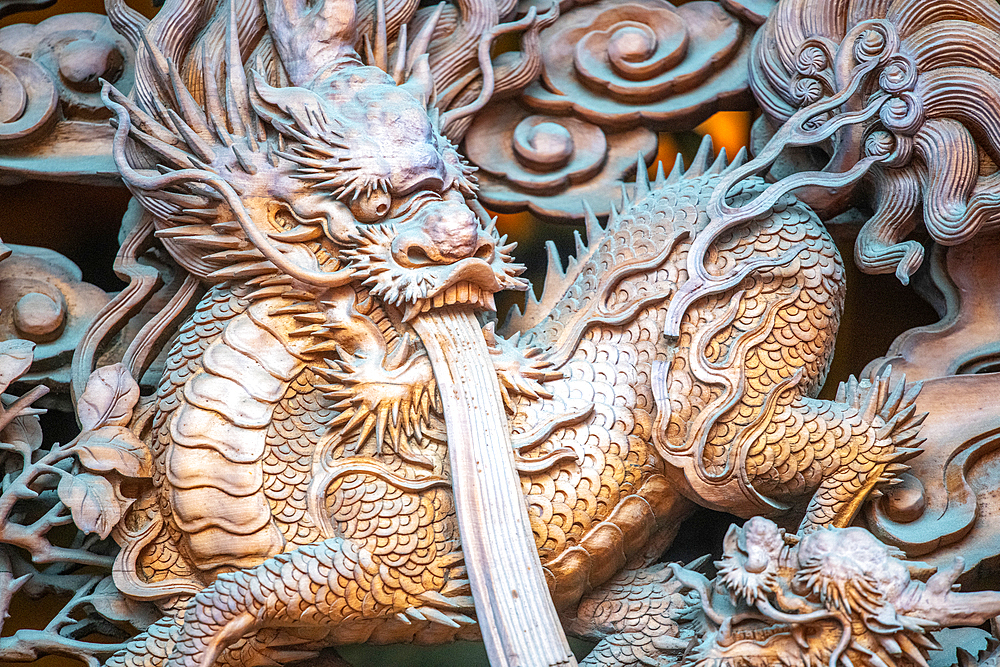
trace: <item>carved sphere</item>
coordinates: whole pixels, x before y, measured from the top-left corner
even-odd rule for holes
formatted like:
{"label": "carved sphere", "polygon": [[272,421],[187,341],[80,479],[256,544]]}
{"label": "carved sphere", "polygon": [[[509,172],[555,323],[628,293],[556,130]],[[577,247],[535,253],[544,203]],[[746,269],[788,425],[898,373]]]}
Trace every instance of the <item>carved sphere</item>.
{"label": "carved sphere", "polygon": [[365,194],[362,194],[351,202],[350,206],[352,213],[358,221],[370,223],[380,220],[388,213],[391,203],[391,197],[385,192],[379,189],[375,189]]}
{"label": "carved sphere", "polygon": [[902,483],[886,491],[882,503],[885,514],[890,520],[902,523],[912,522],[922,515],[926,506],[925,491],[923,485],[919,479],[912,475],[906,474],[901,475]]}
{"label": "carved sphere", "polygon": [[125,61],[125,57],[114,42],[99,36],[91,40],[79,40],[71,42],[60,50],[57,57],[60,77],[66,85],[78,91],[91,93],[99,91],[101,78],[112,82],[116,81],[121,75]]}
{"label": "carved sphere", "polygon": [[37,292],[29,292],[20,298],[15,305],[13,311],[13,319],[15,327],[27,338],[36,341],[57,331],[65,319],[65,310],[62,304],[48,295]]}
{"label": "carved sphere", "polygon": [[27,99],[26,90],[13,72],[0,64],[0,123],[6,123],[17,119],[23,113]]}

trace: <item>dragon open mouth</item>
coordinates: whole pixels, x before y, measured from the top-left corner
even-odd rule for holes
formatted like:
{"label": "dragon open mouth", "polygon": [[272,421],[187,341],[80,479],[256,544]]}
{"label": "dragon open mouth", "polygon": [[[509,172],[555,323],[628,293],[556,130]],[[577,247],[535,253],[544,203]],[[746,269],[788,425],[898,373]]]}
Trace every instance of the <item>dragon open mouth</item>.
{"label": "dragon open mouth", "polygon": [[463,281],[439,290],[432,296],[420,299],[415,302],[406,305],[403,321],[408,323],[419,314],[428,312],[433,308],[454,305],[468,305],[474,308],[495,311],[496,307],[493,292],[487,291],[468,281]]}

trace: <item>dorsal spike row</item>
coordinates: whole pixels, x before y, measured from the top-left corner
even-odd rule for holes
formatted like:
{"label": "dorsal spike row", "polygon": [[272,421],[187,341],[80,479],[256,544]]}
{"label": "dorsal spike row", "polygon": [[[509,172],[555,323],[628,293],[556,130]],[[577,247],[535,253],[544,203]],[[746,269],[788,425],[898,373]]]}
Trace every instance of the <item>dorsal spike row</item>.
{"label": "dorsal spike row", "polygon": [[730,163],[728,168],[732,169],[741,167],[747,162],[748,158],[748,153],[747,148],[744,146],[739,149],[739,150]]}

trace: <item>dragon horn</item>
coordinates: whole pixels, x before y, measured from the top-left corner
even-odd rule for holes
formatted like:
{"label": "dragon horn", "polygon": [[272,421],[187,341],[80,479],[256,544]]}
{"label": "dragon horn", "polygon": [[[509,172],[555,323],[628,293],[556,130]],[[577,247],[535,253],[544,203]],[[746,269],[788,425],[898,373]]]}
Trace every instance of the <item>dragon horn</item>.
{"label": "dragon horn", "polygon": [[356,41],[356,4],[354,0],[321,0],[318,7],[314,7],[306,0],[264,0],[265,7],[270,33],[292,85],[310,88],[320,74],[327,74],[349,64],[357,64],[358,56],[353,46]]}

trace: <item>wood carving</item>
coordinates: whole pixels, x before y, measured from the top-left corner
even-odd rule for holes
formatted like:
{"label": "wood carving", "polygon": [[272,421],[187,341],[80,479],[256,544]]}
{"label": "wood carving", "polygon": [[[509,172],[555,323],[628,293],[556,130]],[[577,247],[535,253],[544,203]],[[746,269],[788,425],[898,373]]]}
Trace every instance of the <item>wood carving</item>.
{"label": "wood carving", "polygon": [[[114,269],[128,284],[118,293],[69,298],[88,289],[70,269],[41,282],[0,245],[0,334],[0,390],[20,381],[0,407],[0,618],[18,597],[60,593],[68,599],[46,627],[0,635],[0,660],[29,661],[54,652],[108,667],[194,667],[290,664],[347,644],[484,642],[493,667],[576,665],[566,633],[598,642],[583,665],[926,667],[935,632],[1000,616],[1000,592],[952,590],[967,568],[996,560],[993,513],[979,514],[996,445],[994,301],[986,296],[997,273],[971,243],[991,243],[997,206],[994,85],[1000,11],[986,0],[877,0],[873,2],[573,2],[362,0],[169,0],[153,19],[111,0],[107,18],[69,15],[0,30],[0,171],[95,183],[106,177],[61,155],[109,155],[132,196]],[[907,281],[928,263],[946,321],[906,335],[829,400],[821,398],[845,301],[845,266],[823,221],[852,206],[872,212],[857,238],[856,264]],[[762,110],[753,157],[716,155],[706,137],[689,167],[647,174],[658,132],[687,130],[720,108],[751,108],[751,90]],[[569,260],[550,242],[548,271],[539,296],[485,206],[584,223]],[[697,505],[748,519],[728,532],[714,582],[701,572],[704,557],[684,566],[659,562]],[[80,433],[62,443],[44,442],[36,402],[60,379],[69,383]],[[500,325],[494,297],[505,289],[529,292]],[[948,253],[905,237],[918,226]]]}
{"label": "wood carving", "polygon": [[100,79],[111,81],[127,92],[134,81],[133,50],[126,39],[116,32],[105,16],[77,13],[51,17],[36,25],[17,24],[0,28],[0,168],[10,177],[64,180],[104,185],[117,183],[119,178],[111,153],[111,129],[107,122],[110,115],[100,96]]}
{"label": "wood carving", "polygon": [[934,631],[946,626],[982,624],[1000,609],[1000,592],[960,593],[953,588],[965,564],[958,558],[950,567],[934,574],[924,583],[910,576],[919,567],[900,560],[899,555],[861,528],[828,528],[803,535],[790,535],[767,519],[753,518],[741,528],[733,526],[725,538],[723,559],[716,564],[719,571],[714,590],[705,575],[673,566],[678,578],[687,586],[699,592],[706,624],[712,629],[684,661],[687,665],[820,664],[861,664],[883,667],[927,665],[928,651],[939,647],[933,637]]}
{"label": "wood carving", "polygon": [[74,351],[85,331],[99,312],[110,301],[110,295],[93,285],[83,282],[81,271],[76,265],[57,253],[46,249],[10,244],[11,254],[0,263],[0,340],[24,339],[35,344],[32,367],[19,378],[21,382],[35,383],[42,382],[60,395],[62,405],[70,408],[68,397],[71,363]]}

